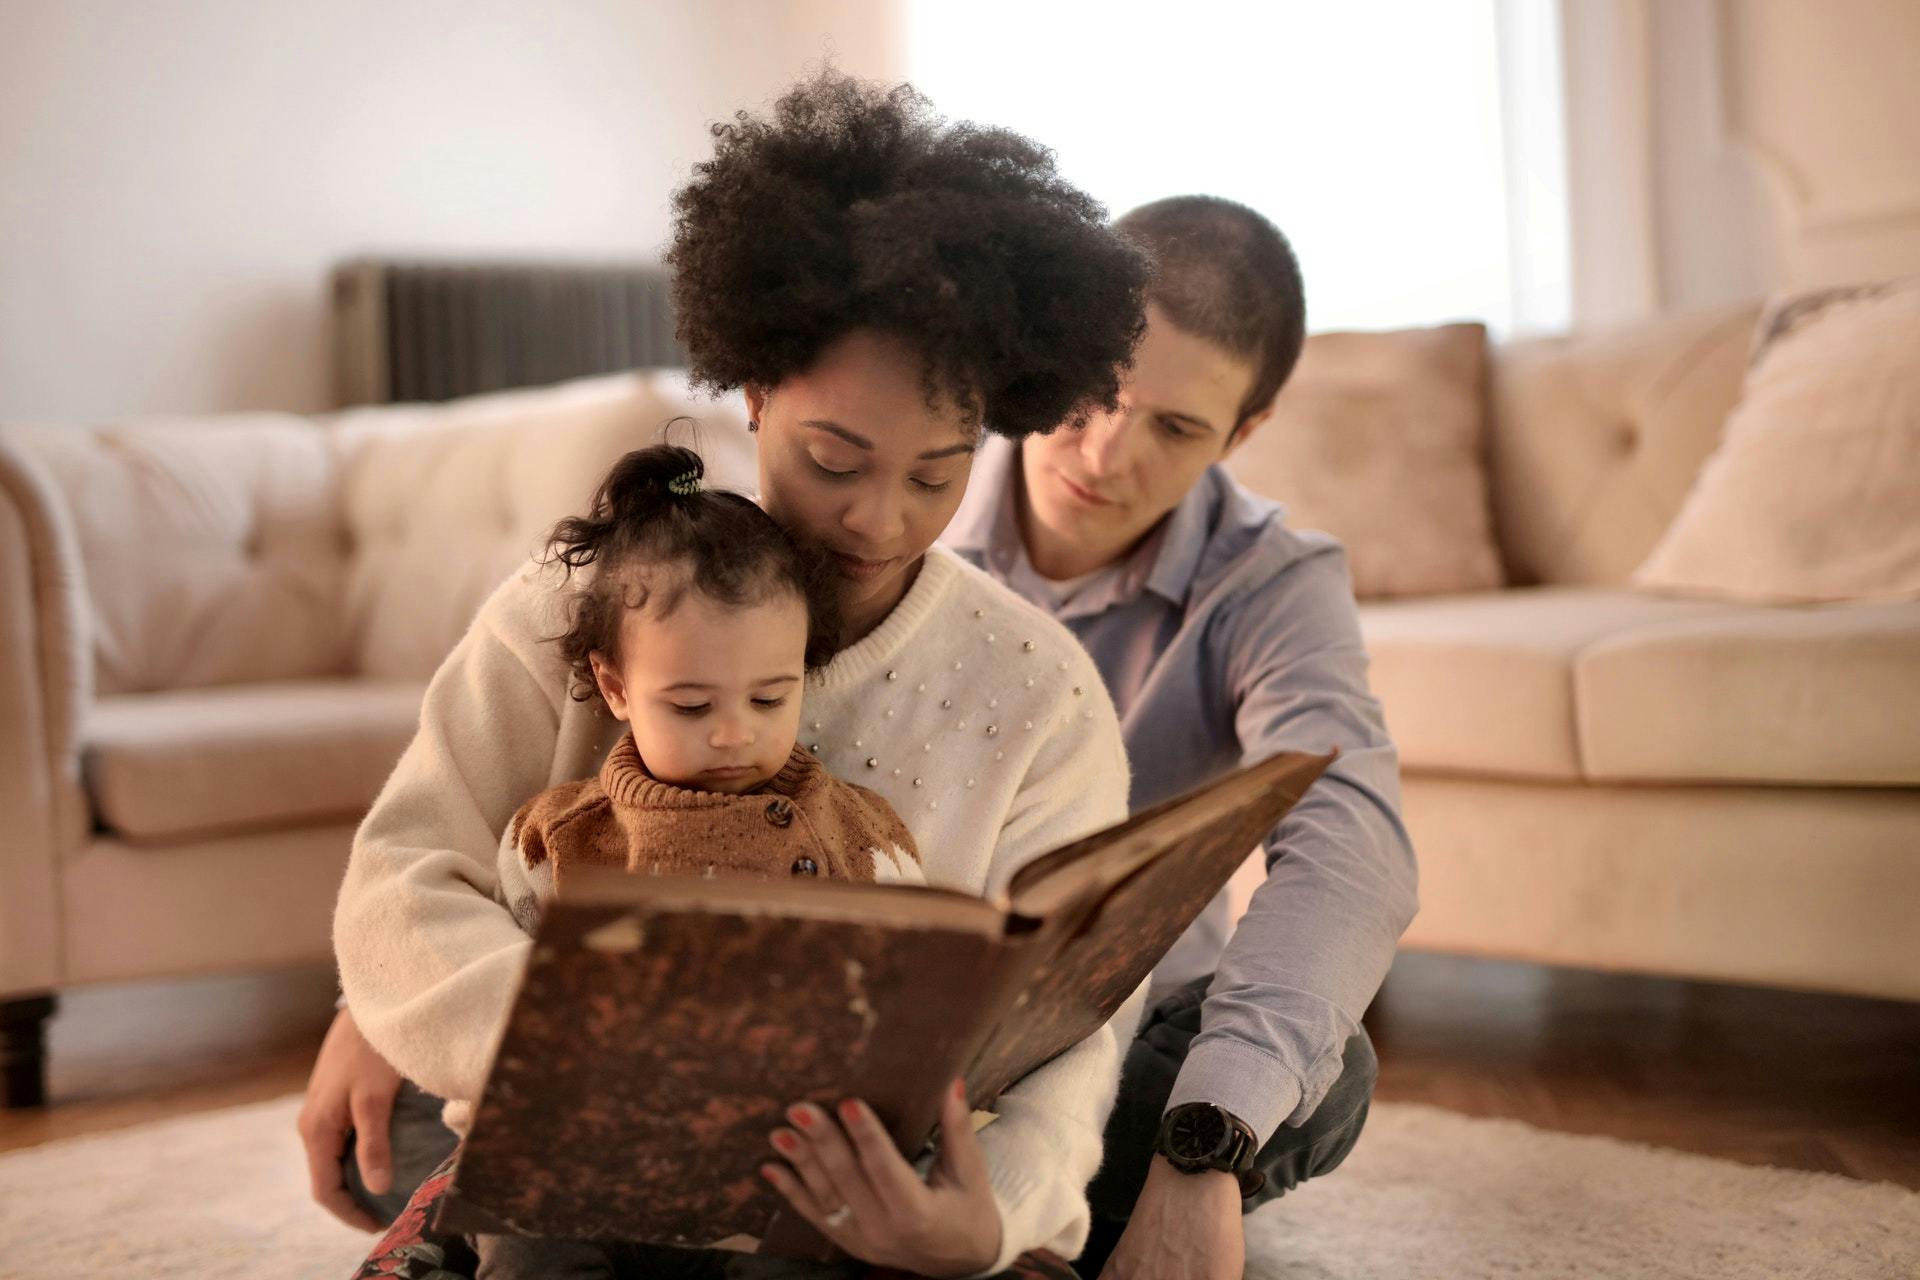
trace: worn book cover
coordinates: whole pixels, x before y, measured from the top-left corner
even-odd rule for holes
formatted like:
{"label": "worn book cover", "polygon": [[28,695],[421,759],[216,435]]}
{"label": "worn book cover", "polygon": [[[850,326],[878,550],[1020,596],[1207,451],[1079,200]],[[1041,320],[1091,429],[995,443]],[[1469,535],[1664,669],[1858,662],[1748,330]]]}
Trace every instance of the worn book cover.
{"label": "worn book cover", "polygon": [[798,880],[715,880],[638,876],[608,870],[548,906],[437,1225],[445,1229],[752,1248],[794,1256],[826,1256],[826,1245],[757,1174],[789,1103],[865,1098],[909,1156],[921,1153],[934,1129],[944,1083],[964,1075],[974,1107],[985,1111],[1008,1085],[1102,1026],[1333,756],[1286,754],[1238,771],[1029,863],[997,901],[931,888]]}

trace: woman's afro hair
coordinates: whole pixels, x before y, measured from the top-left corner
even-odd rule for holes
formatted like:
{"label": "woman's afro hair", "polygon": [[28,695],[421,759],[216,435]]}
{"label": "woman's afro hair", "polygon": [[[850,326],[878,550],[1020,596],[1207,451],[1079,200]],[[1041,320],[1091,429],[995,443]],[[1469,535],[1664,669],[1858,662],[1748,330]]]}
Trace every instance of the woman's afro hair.
{"label": "woman's afro hair", "polygon": [[767,119],[744,113],[713,127],[715,153],[674,197],[675,231],[669,257],[680,336],[697,383],[717,393],[750,384],[770,387],[811,365],[826,346],[851,330],[870,329],[901,338],[924,356],[929,404],[947,395],[984,427],[1016,439],[1115,405],[1119,379],[1142,332],[1147,259],[1106,228],[1104,207],[1057,175],[1051,152],[1015,132],[943,120],[910,85],[883,89],[828,70],[786,92]]}

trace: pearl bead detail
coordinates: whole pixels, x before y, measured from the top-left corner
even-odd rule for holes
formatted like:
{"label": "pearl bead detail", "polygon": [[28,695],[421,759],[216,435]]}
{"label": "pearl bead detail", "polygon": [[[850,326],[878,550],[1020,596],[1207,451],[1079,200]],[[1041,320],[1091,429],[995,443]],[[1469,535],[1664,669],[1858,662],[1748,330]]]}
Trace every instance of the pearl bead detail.
{"label": "pearl bead detail", "polygon": [[965,786],[969,789],[976,787],[976,779],[972,778],[968,778],[965,783]]}
{"label": "pearl bead detail", "polygon": [[923,779],[919,777],[915,777],[912,781],[912,786],[919,789],[923,784]]}
{"label": "pearl bead detail", "polygon": [[963,670],[963,661],[957,660],[953,664],[953,670],[958,671]]}
{"label": "pearl bead detail", "polygon": [[951,699],[943,699],[940,704],[942,709],[950,709],[953,704]]}
{"label": "pearl bead detail", "polygon": [[986,736],[991,737],[997,736],[999,731],[997,725],[989,724],[985,729]]}
{"label": "pearl bead detail", "polygon": [[1073,696],[1078,697],[1083,696],[1083,689],[1076,685],[1072,690]]}
{"label": "pearl bead detail", "polygon": [[995,643],[997,638],[994,633],[987,633],[985,638],[986,642],[990,644]]}
{"label": "pearl bead detail", "polygon": [[886,674],[886,679],[890,682],[898,680],[898,674],[896,670],[889,670]]}
{"label": "pearl bead detail", "polygon": [[1037,647],[1035,642],[1031,640],[1023,641],[1022,647],[1025,652],[1034,652]]}
{"label": "pearl bead detail", "polygon": [[869,769],[878,768],[878,763],[877,758],[869,757],[866,761],[866,765]]}
{"label": "pearl bead detail", "polygon": [[976,608],[973,612],[973,616],[977,619],[984,617],[984,609]]}

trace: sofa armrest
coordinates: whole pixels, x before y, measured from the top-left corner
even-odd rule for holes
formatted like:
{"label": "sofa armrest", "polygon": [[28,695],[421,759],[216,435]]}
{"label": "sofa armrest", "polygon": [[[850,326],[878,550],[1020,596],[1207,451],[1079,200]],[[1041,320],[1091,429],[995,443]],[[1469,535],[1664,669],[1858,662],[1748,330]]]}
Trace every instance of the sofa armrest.
{"label": "sofa armrest", "polygon": [[77,541],[66,512],[46,474],[6,431],[0,431],[0,811],[7,825],[0,852],[0,997],[54,988],[61,980],[59,860],[85,838],[87,811],[80,779],[80,729],[91,681],[85,592]]}

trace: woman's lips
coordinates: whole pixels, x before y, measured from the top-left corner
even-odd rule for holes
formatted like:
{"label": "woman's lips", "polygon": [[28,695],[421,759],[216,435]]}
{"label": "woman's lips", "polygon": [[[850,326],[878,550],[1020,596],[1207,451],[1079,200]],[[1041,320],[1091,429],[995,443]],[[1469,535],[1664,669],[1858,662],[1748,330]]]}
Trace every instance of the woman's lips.
{"label": "woman's lips", "polygon": [[1069,496],[1086,505],[1093,506],[1105,506],[1112,505],[1112,500],[1103,497],[1077,484],[1062,473],[1056,472],[1056,476]]}
{"label": "woman's lips", "polygon": [[832,555],[844,575],[853,579],[863,581],[869,580],[881,574],[893,563],[893,559],[867,560],[834,550]]}

